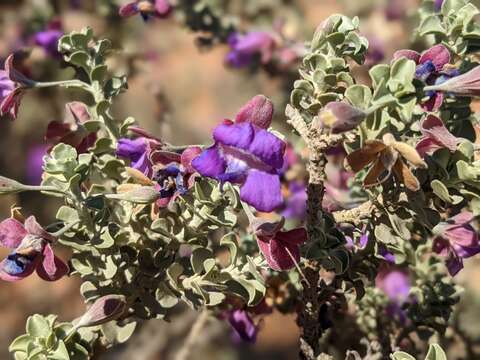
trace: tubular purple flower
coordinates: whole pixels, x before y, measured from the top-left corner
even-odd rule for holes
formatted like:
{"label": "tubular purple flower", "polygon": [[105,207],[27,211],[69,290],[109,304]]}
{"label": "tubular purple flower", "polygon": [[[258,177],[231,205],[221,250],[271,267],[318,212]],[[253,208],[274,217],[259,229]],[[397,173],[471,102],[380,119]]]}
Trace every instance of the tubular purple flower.
{"label": "tubular purple flower", "polygon": [[329,102],[319,113],[316,125],[322,128],[328,128],[333,133],[339,133],[351,130],[355,128],[366,118],[367,114],[363,111],[344,102]]}
{"label": "tubular purple flower", "polygon": [[124,313],[126,308],[126,298],[122,295],[115,295],[106,295],[99,298],[93,303],[75,325],[75,328],[96,326],[110,321],[116,319]]}
{"label": "tubular purple flower", "polygon": [[453,77],[446,81],[439,84],[428,86],[423,89],[426,91],[437,91],[455,94],[455,95],[470,96],[480,96],[480,65],[471,70],[461,75]]}
{"label": "tubular purple flower", "polygon": [[245,342],[251,343],[255,343],[258,331],[257,327],[254,323],[247,311],[243,310],[234,310],[229,312],[228,316],[228,320],[234,331],[235,340],[241,340]]}
{"label": "tubular purple flower", "polygon": [[463,211],[445,222],[437,224],[432,231],[435,236],[434,241],[433,248],[436,253],[447,258],[446,265],[451,276],[455,276],[463,267],[463,259],[471,257],[480,252],[480,243],[478,234],[471,224],[474,218],[473,214],[467,211]]}
{"label": "tubular purple flower", "polygon": [[36,270],[38,275],[43,279],[47,281],[55,281],[67,274],[69,270],[67,265],[59,258],[54,255],[51,244],[56,241],[55,237],[43,229],[36,221],[34,215],[26,219],[25,225],[13,218],[6,219],[0,223],[0,244],[13,250],[0,264],[0,278],[7,281],[18,281],[30,275]]}
{"label": "tubular purple flower", "polygon": [[226,59],[227,64],[238,68],[250,65],[254,59],[256,55],[260,55],[260,60],[262,64],[268,63],[271,59],[275,43],[274,38],[268,32],[254,31],[243,35],[238,33],[231,34],[228,40],[228,43],[231,49],[229,53],[227,54]]}
{"label": "tubular purple flower", "polygon": [[[421,80],[428,85],[431,85],[446,81],[450,78],[456,76],[457,72],[447,67],[451,59],[449,50],[444,45],[438,44],[420,54],[418,52],[410,50],[400,50],[394,53],[393,60],[396,60],[402,57],[412,60],[417,64],[415,75],[417,79]],[[444,96],[441,92],[433,91],[428,91],[429,86],[424,88],[430,98],[422,104],[424,109],[428,111],[437,111],[441,106],[443,102]]]}
{"label": "tubular purple flower", "polygon": [[271,212],[282,204],[281,186],[279,174],[283,168],[286,143],[263,128],[271,123],[271,105],[268,99],[257,96],[248,102],[237,115],[236,122],[226,120],[214,129],[213,136],[215,143],[204,151],[197,157],[193,159],[192,166],[200,175],[213,178],[223,183],[228,182],[241,185],[240,196],[243,201],[255,207],[258,211]]}
{"label": "tubular purple flower", "polygon": [[449,132],[441,119],[431,114],[430,114],[420,123],[420,130],[423,136],[417,144],[416,149],[420,156],[424,157],[426,154],[430,154],[441,148],[446,148],[453,152],[457,151],[456,150],[459,139]]}

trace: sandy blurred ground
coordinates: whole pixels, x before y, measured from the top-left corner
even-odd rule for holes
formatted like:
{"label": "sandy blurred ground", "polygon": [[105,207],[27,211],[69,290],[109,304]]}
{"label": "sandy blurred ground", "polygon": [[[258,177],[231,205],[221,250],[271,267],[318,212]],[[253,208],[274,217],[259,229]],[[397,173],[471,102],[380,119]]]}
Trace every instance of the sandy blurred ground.
{"label": "sandy blurred ground", "polygon": [[[272,98],[277,104],[281,104],[285,95],[279,88],[279,82],[270,80],[265,73],[247,77],[243,72],[227,70],[222,64],[226,51],[225,47],[218,47],[208,52],[199,52],[194,45],[194,36],[170,21],[151,22],[145,25],[138,19],[132,21],[122,29],[109,29],[102,18],[80,13],[68,13],[63,20],[67,31],[90,25],[98,36],[118,31],[116,37],[123,37],[125,41],[121,46],[128,55],[141,51],[144,59],[133,60],[134,73],[129,79],[129,91],[118,99],[115,109],[116,116],[120,119],[133,115],[140,125],[174,144],[197,143],[208,143],[211,130],[222,119],[233,116],[238,108],[255,94],[262,93]],[[79,281],[75,278],[66,278],[54,283],[43,282],[34,275],[25,280],[12,284],[0,282],[0,359],[8,359],[7,347],[11,340],[22,333],[27,315],[35,313],[57,313],[60,320],[70,320],[82,314],[83,305],[79,295]],[[26,155],[29,147],[42,142],[47,122],[61,119],[64,103],[72,98],[72,94],[54,90],[46,93],[36,93],[27,95],[22,105],[19,119],[14,123],[5,120],[0,123],[0,174],[22,180],[26,173]],[[276,359],[295,358],[298,334],[294,317],[275,314],[266,318],[257,345],[244,358],[265,358],[267,353]],[[409,41],[404,26],[399,22],[387,22],[379,9],[362,27],[364,33],[383,42],[387,56],[396,48],[402,48]],[[15,205],[23,207],[26,215],[35,214],[45,225],[52,221],[59,202],[48,200],[36,194],[3,197],[0,206],[0,218],[8,217],[10,206]],[[325,0],[304,0],[305,20],[312,30],[328,15],[342,10],[345,1]],[[3,15],[0,49],[5,48],[5,39],[14,36],[17,23],[9,18],[13,14],[0,8],[0,19]],[[113,67],[120,73],[126,69],[126,59],[119,53],[112,61]],[[464,280],[472,274],[478,279],[480,269],[478,265],[467,264],[471,272],[464,272]],[[43,57],[40,53],[34,51],[33,56]],[[66,260],[68,253],[61,253]],[[476,281],[477,292],[480,289]]]}

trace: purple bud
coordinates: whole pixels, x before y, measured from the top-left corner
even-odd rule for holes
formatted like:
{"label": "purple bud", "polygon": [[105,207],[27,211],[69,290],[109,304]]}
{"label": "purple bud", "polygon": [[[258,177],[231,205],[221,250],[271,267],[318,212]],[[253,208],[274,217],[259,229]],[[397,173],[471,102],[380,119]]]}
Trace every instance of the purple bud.
{"label": "purple bud", "polygon": [[138,6],[136,2],[130,2],[132,3],[128,3],[120,7],[119,11],[119,15],[122,17],[128,17],[133,16],[139,13],[139,11]]}
{"label": "purple bud", "polygon": [[320,128],[329,128],[332,133],[339,133],[351,130],[357,127],[366,117],[366,113],[363,111],[344,102],[330,102],[321,110],[318,116],[317,123]]}
{"label": "purple bud", "polygon": [[87,327],[99,325],[108,322],[117,318],[122,315],[125,311],[126,307],[126,301],[124,296],[120,295],[107,295],[97,299],[93,304],[80,319],[76,325],[75,324],[76,328]]}
{"label": "purple bud", "polygon": [[239,111],[236,116],[235,121],[236,123],[249,122],[254,124],[261,128],[266,129],[270,126],[272,120],[274,108],[273,109],[273,104],[270,99],[262,95],[257,95],[245,104]]}

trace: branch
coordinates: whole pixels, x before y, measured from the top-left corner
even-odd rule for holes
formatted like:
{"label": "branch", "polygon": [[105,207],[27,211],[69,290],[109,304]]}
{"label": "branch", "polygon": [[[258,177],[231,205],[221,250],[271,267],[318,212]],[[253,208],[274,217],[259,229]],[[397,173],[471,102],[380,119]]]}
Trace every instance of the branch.
{"label": "branch", "polygon": [[196,345],[201,332],[204,331],[204,328],[209,318],[209,313],[207,309],[203,309],[202,311],[194,323],[188,336],[183,346],[178,353],[175,358],[177,360],[187,360],[192,358],[192,351]]}
{"label": "branch", "polygon": [[377,206],[370,200],[369,200],[356,207],[352,209],[333,212],[332,214],[336,223],[350,223],[355,225],[359,225],[363,219],[370,217],[375,210]]}

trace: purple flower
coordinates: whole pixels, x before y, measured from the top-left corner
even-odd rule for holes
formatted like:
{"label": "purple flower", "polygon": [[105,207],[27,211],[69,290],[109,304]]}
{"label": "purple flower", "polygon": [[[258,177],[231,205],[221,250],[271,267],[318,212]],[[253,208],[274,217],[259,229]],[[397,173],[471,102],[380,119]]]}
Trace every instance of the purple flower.
{"label": "purple flower", "polygon": [[[142,129],[134,127],[130,127],[129,130],[141,136],[135,139],[122,138],[118,140],[116,152],[117,156],[123,157],[130,160],[130,167],[140,171],[148,177],[152,177],[153,173],[153,165],[156,160],[152,159],[157,150],[160,150],[162,146],[162,142]],[[158,162],[167,161],[171,157],[166,155],[173,153],[158,151]],[[175,160],[180,159],[180,155],[176,154],[173,154]]]}
{"label": "purple flower", "polygon": [[407,300],[410,290],[411,285],[410,280],[408,274],[403,271],[399,270],[395,268],[382,268],[378,274],[376,278],[376,286],[383,290],[392,303],[403,304]]}
{"label": "purple flower", "polygon": [[[417,65],[415,74],[416,78],[428,85],[436,85],[441,84],[449,79],[458,75],[458,71],[448,66],[451,58],[449,50],[444,45],[436,45],[421,54],[411,50],[400,50],[396,52],[393,57],[395,60],[402,57],[415,61]],[[428,111],[437,111],[443,103],[444,96],[442,92],[432,91],[426,91],[429,98],[426,102],[423,103],[423,108]]]}
{"label": "purple flower", "polygon": [[407,316],[402,306],[408,299],[411,286],[410,279],[407,273],[404,271],[394,267],[382,267],[376,277],[376,286],[384,292],[390,301],[386,308],[386,312],[389,317],[396,317],[404,325],[407,321]]}
{"label": "purple flower", "polygon": [[66,114],[64,122],[52,121],[48,124],[45,138],[46,140],[55,144],[64,143],[75,147],[79,154],[86,153],[91,146],[93,146],[97,138],[96,133],[90,132],[85,128],[84,123],[91,120],[91,116],[86,105],[81,102],[71,102],[66,104]]}
{"label": "purple flower", "polygon": [[120,7],[119,12],[120,17],[130,17],[135,15],[140,14],[146,22],[150,17],[165,18],[171,13],[172,7],[168,0],[151,0],[147,1],[139,0],[135,0],[137,1],[130,2]]}
{"label": "purple flower", "polygon": [[[351,191],[347,181],[352,178],[355,174],[344,170],[342,163],[338,164],[329,161],[326,166],[327,181],[325,183],[325,195],[322,204],[323,209],[329,212],[331,212],[351,207],[352,203]],[[340,158],[344,159],[344,151],[342,148],[342,154],[340,154]]]}
{"label": "purple flower", "polygon": [[[153,176],[156,189],[160,192],[160,197],[156,202],[157,206],[161,208],[168,206],[169,203],[175,200],[178,196],[183,195],[194,185],[195,176],[194,175],[195,170],[192,166],[192,160],[198,156],[202,152],[201,148],[192,146],[184,150],[181,155],[159,151],[152,154],[152,159],[156,169]],[[164,156],[169,153],[171,156]]]}
{"label": "purple flower", "polygon": [[476,66],[476,67],[469,71],[463,74],[458,76],[445,78],[443,82],[437,82],[431,86],[426,86],[425,91],[442,92],[450,93],[463,96],[480,96],[480,66]]}
{"label": "purple flower", "polygon": [[228,43],[231,49],[226,57],[226,61],[230,66],[238,68],[245,67],[251,64],[257,56],[260,56],[260,60],[262,64],[268,63],[270,61],[275,45],[275,41],[270,33],[259,31],[254,31],[245,34],[233,33],[229,36]]}
{"label": "purple flower", "polygon": [[5,65],[4,70],[0,70],[0,115],[4,115],[9,114],[13,119],[17,118],[19,106],[24,93],[24,89],[33,85],[33,81],[29,79],[19,72],[13,67],[14,54],[9,55],[5,61]]}
{"label": "purple flower", "polygon": [[60,38],[64,35],[63,31],[61,30],[62,26],[60,21],[52,21],[49,25],[45,30],[37,32],[34,37],[35,44],[43,48],[46,54],[47,54],[55,58],[61,57],[58,49],[58,42]]}
{"label": "purple flower", "polygon": [[369,235],[368,231],[361,231],[361,234],[358,240],[357,244],[352,237],[353,236],[345,236],[346,243],[346,247],[349,249],[353,249],[355,248],[362,249],[360,250],[365,249],[368,244],[369,240]]}
{"label": "purple flower", "polygon": [[247,311],[243,310],[234,310],[228,313],[228,320],[234,331],[234,340],[238,341],[239,340],[250,343],[255,343],[258,331],[257,327],[254,323]]}
{"label": "purple flower", "polygon": [[304,183],[299,181],[293,181],[289,183],[289,194],[285,201],[283,211],[282,209],[281,215],[288,219],[292,219],[292,218],[301,220],[305,219],[307,207],[306,205],[307,199],[306,187]]}
{"label": "purple flower", "polygon": [[433,246],[435,252],[447,258],[446,265],[451,276],[456,275],[463,267],[463,259],[471,257],[480,252],[480,246],[478,234],[470,223],[475,218],[471,212],[464,211],[451,218],[446,222],[441,222],[434,227],[433,232],[435,236]]}
{"label": "purple flower", "polygon": [[13,218],[6,219],[0,223],[0,243],[5,247],[13,250],[0,264],[0,278],[7,281],[18,281],[30,275],[36,270],[38,275],[43,279],[49,281],[55,281],[67,274],[69,270],[67,265],[59,258],[54,255],[51,245],[57,239],[42,228],[37,222],[33,215],[26,219],[25,225]]}
{"label": "purple flower", "polygon": [[421,122],[420,129],[423,136],[417,144],[416,149],[420,156],[424,157],[427,154],[432,153],[441,148],[446,148],[453,152],[457,151],[456,150],[459,139],[449,132],[440,118],[430,114]]}
{"label": "purple flower", "polygon": [[[264,107],[263,102],[259,102],[257,108],[249,109],[250,114],[248,119],[238,115],[241,122],[234,122],[226,120],[214,129],[213,136],[215,143],[204,151],[192,161],[192,166],[203,176],[214,178],[222,183],[229,182],[241,185],[240,196],[243,201],[255,207],[258,211],[271,212],[283,203],[279,173],[283,167],[286,144],[273,134],[267,131],[264,127],[269,125],[271,120],[271,113],[262,111]],[[260,112],[265,116],[259,116]]]}
{"label": "purple flower", "polygon": [[27,157],[25,173],[29,184],[34,185],[38,185],[42,182],[43,167],[43,158],[47,153],[50,146],[42,144],[38,144],[33,146],[28,150]]}
{"label": "purple flower", "polygon": [[122,138],[118,140],[116,152],[117,156],[126,158],[131,161],[130,166],[135,169],[139,170],[145,174],[151,173],[151,167],[150,162],[148,157],[149,153],[148,142],[146,138],[140,137],[136,139],[132,139]]}
{"label": "purple flower", "polygon": [[257,240],[258,247],[264,256],[270,268],[279,271],[285,271],[293,268],[300,260],[300,246],[307,241],[307,231],[303,228],[298,228],[288,231],[280,231],[284,223],[284,219],[275,223],[268,222],[257,218],[251,225],[254,229]]}

